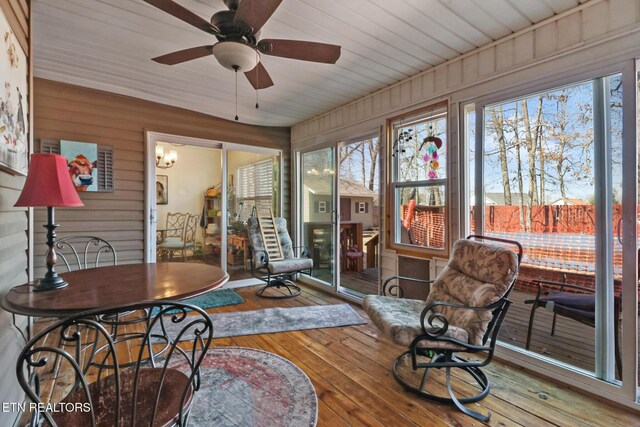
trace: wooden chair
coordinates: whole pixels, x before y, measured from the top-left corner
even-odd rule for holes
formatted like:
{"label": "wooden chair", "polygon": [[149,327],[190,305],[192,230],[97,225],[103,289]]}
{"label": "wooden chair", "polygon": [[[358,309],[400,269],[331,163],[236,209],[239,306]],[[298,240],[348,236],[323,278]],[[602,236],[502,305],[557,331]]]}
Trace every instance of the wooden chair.
{"label": "wooden chair", "polygon": [[[18,357],[16,370],[19,383],[30,401],[39,404],[31,413],[33,425],[70,426],[124,426],[143,425],[148,426],[185,425],[194,395],[200,385],[199,367],[211,343],[213,326],[210,317],[200,308],[176,301],[159,301],[96,309],[76,314],[61,320],[42,330],[28,342]],[[137,343],[129,342],[126,347],[118,346],[110,334],[96,318],[115,315],[124,311],[142,311],[155,314],[148,315],[146,332]],[[162,345],[156,344],[150,331],[160,322],[170,322],[180,327],[164,330],[166,342]],[[126,367],[120,362],[128,346],[135,360],[132,366]],[[72,404],[74,410],[56,411],[56,406]],[[57,336],[65,346],[51,346]],[[193,334],[193,339],[182,340],[185,334]],[[177,310],[177,314],[166,315],[173,310]]]}
{"label": "wooden chair", "polygon": [[[430,400],[452,403],[465,414],[484,422],[489,420],[491,413],[484,415],[465,407],[465,404],[479,401],[488,395],[490,387],[489,379],[480,368],[489,364],[492,359],[498,334],[511,302],[507,298],[516,280],[523,249],[518,242],[484,236],[470,236],[465,240],[459,240],[454,244],[449,262],[440,275],[430,283],[431,289],[426,301],[401,298],[397,297],[399,288],[391,279],[386,281],[385,296],[368,295],[364,298],[363,307],[375,325],[397,344],[408,346],[408,350],[395,359],[392,369],[394,377],[406,389]],[[456,397],[451,386],[451,369],[457,369],[467,373],[481,390],[476,395],[465,397]],[[436,394],[428,388],[428,376],[432,368],[445,370],[448,395]],[[518,254],[504,247],[488,244],[483,241],[491,241],[511,245],[518,249]],[[478,360],[462,358],[459,353],[474,353],[480,356]],[[397,296],[386,296],[387,292]]]}

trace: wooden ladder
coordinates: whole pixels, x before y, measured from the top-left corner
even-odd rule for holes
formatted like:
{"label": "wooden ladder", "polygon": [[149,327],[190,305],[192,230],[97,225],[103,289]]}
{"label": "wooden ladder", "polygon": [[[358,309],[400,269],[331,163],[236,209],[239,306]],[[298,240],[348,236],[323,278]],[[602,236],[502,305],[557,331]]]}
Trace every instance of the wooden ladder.
{"label": "wooden ladder", "polygon": [[285,260],[280,242],[279,235],[277,231],[274,217],[270,208],[261,214],[256,209],[256,215],[266,251],[269,257],[269,261]]}

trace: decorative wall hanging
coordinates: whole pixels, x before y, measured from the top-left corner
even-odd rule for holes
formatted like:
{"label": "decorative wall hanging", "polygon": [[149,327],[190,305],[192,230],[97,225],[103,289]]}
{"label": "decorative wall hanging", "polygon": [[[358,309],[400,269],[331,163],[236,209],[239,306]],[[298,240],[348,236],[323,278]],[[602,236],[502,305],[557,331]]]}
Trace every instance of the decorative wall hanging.
{"label": "decorative wall hanging", "polygon": [[78,192],[94,192],[98,191],[97,182],[98,169],[97,160],[98,155],[97,144],[93,143],[79,142],[62,140],[60,143],[60,153],[67,159],[69,170],[69,174]]}
{"label": "decorative wall hanging", "polygon": [[156,205],[164,204],[168,204],[168,175],[156,175]]}
{"label": "decorative wall hanging", "polygon": [[429,136],[424,139],[423,144],[426,148],[426,153],[423,157],[423,159],[427,165],[427,174],[426,178],[430,180],[438,178],[439,158],[438,149],[442,147],[442,141],[440,138],[433,136]]}
{"label": "decorative wall hanging", "polygon": [[0,82],[1,86],[0,91],[0,168],[14,174],[26,175],[28,168],[29,142],[28,97],[28,63],[26,55],[17,40],[3,12],[0,9]]}
{"label": "decorative wall hanging", "polygon": [[69,170],[79,191],[114,192],[114,172],[113,151],[111,146],[91,143],[86,143],[70,141],[63,141],[51,139],[42,139],[36,142],[39,144],[39,152],[47,154],[59,154],[64,155],[69,163]]}

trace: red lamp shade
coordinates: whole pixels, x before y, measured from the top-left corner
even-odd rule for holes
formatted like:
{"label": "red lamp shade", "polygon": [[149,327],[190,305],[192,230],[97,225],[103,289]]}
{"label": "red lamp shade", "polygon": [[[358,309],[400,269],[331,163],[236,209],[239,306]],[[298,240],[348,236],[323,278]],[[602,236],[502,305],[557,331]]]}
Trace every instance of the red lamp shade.
{"label": "red lamp shade", "polygon": [[26,181],[15,207],[34,207],[38,206],[53,207],[73,207],[84,206],[78,195],[74,185],[69,174],[67,161],[64,156],[51,154],[31,154],[31,161]]}

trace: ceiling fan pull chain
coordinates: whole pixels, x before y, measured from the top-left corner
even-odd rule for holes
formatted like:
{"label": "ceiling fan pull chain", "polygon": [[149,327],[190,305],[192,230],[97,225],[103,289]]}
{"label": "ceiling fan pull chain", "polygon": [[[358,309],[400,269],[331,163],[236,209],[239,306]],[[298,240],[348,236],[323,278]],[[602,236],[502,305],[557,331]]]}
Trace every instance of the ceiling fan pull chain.
{"label": "ceiling fan pull chain", "polygon": [[259,60],[258,52],[256,49],[256,101],[255,108],[258,109],[259,109],[258,97],[259,79],[259,66],[258,68]]}
{"label": "ceiling fan pull chain", "polygon": [[237,74],[238,70],[238,66],[234,66],[235,74],[235,108],[236,112],[235,119],[237,121],[239,120],[238,111],[238,79]]}

